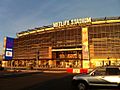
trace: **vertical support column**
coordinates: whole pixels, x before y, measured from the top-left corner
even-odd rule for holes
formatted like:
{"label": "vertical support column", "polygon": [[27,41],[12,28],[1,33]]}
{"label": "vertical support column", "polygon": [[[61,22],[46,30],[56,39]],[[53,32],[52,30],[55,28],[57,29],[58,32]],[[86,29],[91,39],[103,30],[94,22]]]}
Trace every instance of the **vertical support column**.
{"label": "vertical support column", "polygon": [[11,71],[13,68],[13,60],[11,60],[11,66],[10,64],[11,67]]}
{"label": "vertical support column", "polygon": [[49,52],[48,56],[51,60],[52,58],[52,47],[49,47]]}
{"label": "vertical support column", "polygon": [[88,41],[88,27],[83,27],[82,30],[82,67],[85,68],[89,68],[89,54]]}
{"label": "vertical support column", "polygon": [[[39,52],[40,54],[39,50],[39,48],[36,53],[37,53],[36,56],[36,71],[38,69],[39,65]],[[32,63],[33,63],[33,62],[32,61]]]}
{"label": "vertical support column", "polygon": [[51,60],[49,60],[48,63],[51,68],[53,65],[53,61]]}

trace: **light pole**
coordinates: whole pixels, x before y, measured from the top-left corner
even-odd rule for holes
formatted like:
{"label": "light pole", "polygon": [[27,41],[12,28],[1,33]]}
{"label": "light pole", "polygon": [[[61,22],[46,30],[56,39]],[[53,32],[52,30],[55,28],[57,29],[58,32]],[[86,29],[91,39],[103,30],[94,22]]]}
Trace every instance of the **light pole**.
{"label": "light pole", "polygon": [[111,63],[109,59],[110,59],[109,55],[107,59],[108,59],[108,65],[112,64]]}
{"label": "light pole", "polygon": [[36,71],[38,69],[39,61],[39,50],[37,50],[36,61]]}

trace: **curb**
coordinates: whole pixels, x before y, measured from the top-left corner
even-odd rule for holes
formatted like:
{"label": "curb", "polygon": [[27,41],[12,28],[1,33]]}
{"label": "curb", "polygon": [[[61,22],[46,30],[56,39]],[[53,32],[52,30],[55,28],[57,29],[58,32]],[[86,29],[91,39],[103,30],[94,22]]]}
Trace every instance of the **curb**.
{"label": "curb", "polygon": [[45,73],[68,73],[65,71],[42,71]]}

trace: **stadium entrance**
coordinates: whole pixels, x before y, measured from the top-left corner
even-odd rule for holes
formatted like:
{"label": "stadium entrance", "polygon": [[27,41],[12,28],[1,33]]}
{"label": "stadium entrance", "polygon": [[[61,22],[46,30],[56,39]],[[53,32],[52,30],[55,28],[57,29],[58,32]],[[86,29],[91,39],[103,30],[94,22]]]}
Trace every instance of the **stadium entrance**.
{"label": "stadium entrance", "polygon": [[56,67],[66,68],[69,67],[78,68],[76,67],[81,67],[82,59],[82,49],[80,48],[57,48],[55,49],[56,48],[52,49],[52,59],[55,60],[56,60]]}

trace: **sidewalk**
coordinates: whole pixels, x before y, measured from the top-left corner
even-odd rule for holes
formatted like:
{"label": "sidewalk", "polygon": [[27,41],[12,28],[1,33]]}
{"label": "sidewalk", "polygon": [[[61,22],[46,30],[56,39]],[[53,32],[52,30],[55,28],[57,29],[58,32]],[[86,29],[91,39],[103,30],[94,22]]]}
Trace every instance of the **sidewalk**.
{"label": "sidewalk", "polygon": [[0,78],[8,77],[12,77],[23,76],[31,74],[41,73],[41,71],[35,70],[3,70],[5,71],[0,71]]}
{"label": "sidewalk", "polygon": [[52,69],[43,69],[39,70],[41,69],[37,70],[38,69],[34,70],[36,69],[32,70],[6,70],[0,71],[0,78],[8,77],[12,77],[23,76],[32,74],[43,73],[67,73],[66,70]]}

